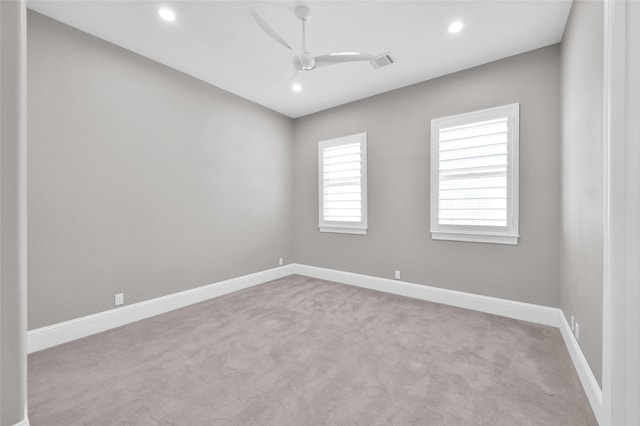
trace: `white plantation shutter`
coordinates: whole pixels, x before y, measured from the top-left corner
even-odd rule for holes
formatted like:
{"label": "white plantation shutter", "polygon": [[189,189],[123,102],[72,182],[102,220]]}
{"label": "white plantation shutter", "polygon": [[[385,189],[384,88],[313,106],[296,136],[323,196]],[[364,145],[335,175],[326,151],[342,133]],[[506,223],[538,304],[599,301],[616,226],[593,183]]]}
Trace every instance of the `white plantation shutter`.
{"label": "white plantation shutter", "polygon": [[507,227],[507,118],[499,119],[448,128],[440,128],[439,161],[439,224],[458,225],[480,225],[496,227]]}
{"label": "white plantation shutter", "polygon": [[337,221],[360,222],[362,217],[361,204],[361,145],[357,142],[339,146],[324,148],[323,153],[323,170],[324,194],[323,211],[324,221]]}
{"label": "white plantation shutter", "polygon": [[366,133],[365,133],[319,142],[319,227],[322,232],[337,232],[365,234],[367,225],[366,210]]}
{"label": "white plantation shutter", "polygon": [[433,239],[445,239],[513,244],[517,244],[517,164],[519,104],[506,106],[438,119],[432,121],[432,165],[431,230]]}

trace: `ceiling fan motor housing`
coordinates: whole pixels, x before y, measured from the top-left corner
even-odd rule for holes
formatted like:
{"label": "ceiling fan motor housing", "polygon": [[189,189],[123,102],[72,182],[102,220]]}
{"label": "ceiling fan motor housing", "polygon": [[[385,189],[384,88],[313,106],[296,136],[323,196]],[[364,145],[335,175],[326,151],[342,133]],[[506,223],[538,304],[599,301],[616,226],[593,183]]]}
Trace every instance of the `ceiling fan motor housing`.
{"label": "ceiling fan motor housing", "polygon": [[311,16],[311,11],[309,7],[304,5],[300,5],[295,8],[295,14],[300,20],[305,21]]}

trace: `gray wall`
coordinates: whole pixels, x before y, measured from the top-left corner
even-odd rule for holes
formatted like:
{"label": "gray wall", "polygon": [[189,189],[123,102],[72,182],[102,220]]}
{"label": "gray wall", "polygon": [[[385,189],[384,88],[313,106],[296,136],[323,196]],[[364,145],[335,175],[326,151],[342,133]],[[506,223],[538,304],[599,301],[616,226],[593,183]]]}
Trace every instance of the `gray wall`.
{"label": "gray wall", "polygon": [[112,308],[115,293],[124,292],[127,304],[278,266],[279,256],[291,262],[292,176],[292,120],[236,96],[38,14],[29,11],[28,22],[29,149],[28,195],[29,211],[29,330]]}
{"label": "gray wall", "polygon": [[[123,291],[128,304],[276,266],[277,259],[391,278],[397,268],[405,281],[563,308],[581,323],[581,345],[599,379],[601,348],[601,78],[601,3],[577,2],[573,7],[563,45],[551,46],[293,120],[33,12],[29,12],[29,306],[31,329],[113,308],[113,294]],[[520,243],[516,246],[440,241],[432,241],[429,234],[429,148],[430,119],[514,102],[521,103],[520,174]],[[368,131],[369,231],[367,236],[320,233],[317,226],[317,141]]]}
{"label": "gray wall", "polygon": [[[294,123],[294,210],[295,214],[294,247],[296,262],[383,277],[393,278],[394,270],[400,270],[403,280],[456,290],[551,306],[559,306],[560,188],[560,47],[555,45],[373,97],[298,119]],[[516,246],[431,240],[429,230],[430,119],[514,102],[521,102],[520,154],[520,243]],[[323,140],[364,131],[368,133],[369,232],[366,236],[320,233],[318,229],[317,142]]]}
{"label": "gray wall", "polygon": [[603,3],[599,1],[580,1],[573,2],[562,44],[562,115],[563,119],[562,180],[562,266],[561,307],[569,319],[572,314],[580,325],[580,345],[597,379],[601,382],[602,365],[603,223],[602,163],[603,153]]}
{"label": "gray wall", "polygon": [[0,426],[11,426],[24,419],[26,401],[26,276],[26,219],[26,123],[25,95],[26,91],[26,52],[26,7],[24,1],[0,1],[0,180],[2,184],[0,188]]}

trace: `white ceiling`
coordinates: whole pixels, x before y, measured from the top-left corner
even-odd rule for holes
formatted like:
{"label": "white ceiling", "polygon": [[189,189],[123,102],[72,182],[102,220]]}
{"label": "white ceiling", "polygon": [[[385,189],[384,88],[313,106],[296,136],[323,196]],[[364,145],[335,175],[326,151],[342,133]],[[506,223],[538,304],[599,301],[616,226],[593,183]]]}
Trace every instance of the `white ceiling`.
{"label": "white ceiling", "polygon": [[[315,56],[338,51],[360,51],[374,54],[391,53],[396,62],[388,67],[375,69],[367,62],[341,64],[301,73],[296,77],[304,89],[297,93],[292,92],[290,79],[293,72],[293,53],[266,36],[250,15],[250,4],[295,48],[301,43],[301,24],[294,15],[295,1],[73,1],[28,1],[29,8],[286,115],[294,118],[520,53],[559,42],[562,36],[571,4],[571,0],[431,1],[306,1],[313,13],[307,26],[307,43],[310,52]],[[169,7],[176,13],[176,20],[171,23],[161,20],[156,12],[160,7]],[[449,34],[446,27],[454,20],[462,20],[465,26],[459,34]]]}

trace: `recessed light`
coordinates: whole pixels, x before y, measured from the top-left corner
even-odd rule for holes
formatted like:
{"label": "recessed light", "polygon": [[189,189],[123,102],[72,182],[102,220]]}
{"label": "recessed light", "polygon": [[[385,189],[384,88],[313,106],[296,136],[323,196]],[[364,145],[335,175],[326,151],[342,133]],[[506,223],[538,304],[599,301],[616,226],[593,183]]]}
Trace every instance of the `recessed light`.
{"label": "recessed light", "polygon": [[163,9],[158,10],[158,13],[161,18],[165,20],[170,22],[175,21],[176,18],[174,12],[169,9],[165,8],[161,8]]}
{"label": "recessed light", "polygon": [[460,21],[455,21],[449,25],[448,30],[451,33],[456,33],[462,30],[463,26],[464,26],[462,22]]}
{"label": "recessed light", "polygon": [[294,83],[291,88],[294,92],[300,92],[302,89],[301,85],[297,83]]}

